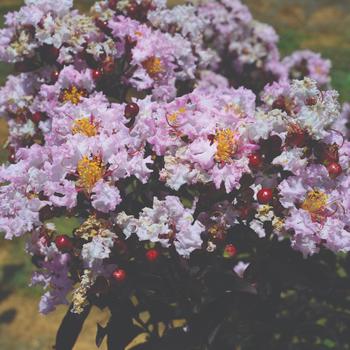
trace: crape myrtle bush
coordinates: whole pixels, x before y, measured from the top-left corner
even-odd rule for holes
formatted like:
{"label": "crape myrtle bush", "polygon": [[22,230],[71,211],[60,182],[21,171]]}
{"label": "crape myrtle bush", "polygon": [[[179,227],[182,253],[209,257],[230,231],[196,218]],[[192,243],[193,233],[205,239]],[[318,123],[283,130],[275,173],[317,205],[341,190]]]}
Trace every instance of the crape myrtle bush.
{"label": "crape myrtle bush", "polygon": [[[27,240],[26,249],[37,269],[30,283],[43,285],[45,292],[39,304],[40,312],[49,313],[59,304],[71,304],[58,332],[55,349],[71,350],[92,305],[109,309],[111,316],[107,325],[97,325],[96,346],[106,338],[108,350],[125,349],[137,335],[143,334],[145,343],[134,343],[133,349],[241,349],[274,350],[349,349],[350,308],[348,275],[350,264],[347,254],[350,248],[349,104],[340,109],[337,92],[330,89],[330,62],[310,51],[299,51],[281,60],[277,46],[278,36],[270,26],[254,20],[247,7],[237,0],[204,1],[168,8],[162,0],[115,0],[96,2],[88,16],[73,9],[71,0],[27,0],[21,10],[6,15],[5,28],[0,31],[0,59],[14,64],[14,72],[0,91],[0,109],[9,126],[9,163],[0,167],[0,229],[8,240],[23,235]],[[53,222],[74,218],[79,223],[69,236],[58,232]]]}

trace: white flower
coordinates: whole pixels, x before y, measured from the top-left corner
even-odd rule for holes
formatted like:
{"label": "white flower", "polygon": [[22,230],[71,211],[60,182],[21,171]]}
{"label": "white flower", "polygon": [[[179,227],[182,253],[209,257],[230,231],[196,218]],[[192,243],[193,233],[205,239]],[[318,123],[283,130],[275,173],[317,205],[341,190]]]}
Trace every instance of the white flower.
{"label": "white flower", "polygon": [[178,197],[172,196],[167,196],[163,202],[154,197],[153,208],[144,208],[137,219],[124,213],[118,214],[116,221],[122,228],[124,233],[128,238],[133,232],[142,241],[148,240],[152,242],[160,242],[163,246],[167,247],[173,242],[177,251],[181,256],[188,257],[193,250],[200,248],[202,243],[201,234],[206,228],[198,221],[194,221],[193,214],[194,208],[190,209],[184,208]]}

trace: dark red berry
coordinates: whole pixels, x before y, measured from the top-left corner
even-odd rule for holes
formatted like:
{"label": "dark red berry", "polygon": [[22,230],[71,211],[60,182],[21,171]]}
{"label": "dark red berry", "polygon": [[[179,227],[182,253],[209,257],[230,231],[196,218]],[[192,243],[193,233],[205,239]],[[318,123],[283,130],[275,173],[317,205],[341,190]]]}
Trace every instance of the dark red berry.
{"label": "dark red berry", "polygon": [[14,164],[16,163],[16,158],[15,154],[10,154],[8,157],[8,159],[9,163]]}
{"label": "dark red berry", "polygon": [[133,3],[131,4],[127,7],[127,13],[129,16],[134,18],[135,17],[138,15],[139,9],[137,5],[138,4]]}
{"label": "dark red berry", "polygon": [[266,204],[270,203],[273,198],[273,192],[271,189],[267,188],[262,188],[257,194],[257,198],[259,203],[262,204]]}
{"label": "dark red berry", "polygon": [[339,176],[342,172],[342,168],[340,164],[335,162],[331,162],[327,167],[328,172],[330,176],[330,177],[334,178]]}
{"label": "dark red berry", "polygon": [[58,80],[59,74],[60,74],[58,70],[54,70],[51,74],[51,79],[52,83],[54,83]]}
{"label": "dark red berry", "polygon": [[55,243],[57,247],[60,251],[65,252],[69,251],[73,249],[73,244],[70,238],[66,235],[60,235],[55,238]]}
{"label": "dark red berry", "polygon": [[156,261],[159,257],[159,253],[157,249],[149,249],[146,253],[146,257],[148,261],[152,262]]}
{"label": "dark red berry", "polygon": [[108,3],[109,8],[113,10],[116,10],[116,5],[117,7],[118,0],[109,0]]}
{"label": "dark red berry", "polygon": [[125,281],[127,275],[125,270],[123,269],[119,268],[115,270],[112,275],[113,278],[116,282],[121,283]]}
{"label": "dark red berry", "polygon": [[135,103],[128,103],[125,108],[125,112],[124,113],[125,117],[129,119],[133,118],[137,116],[139,112],[139,106]]}
{"label": "dark red berry", "polygon": [[96,19],[95,22],[97,27],[101,29],[104,33],[109,34],[111,33],[111,30],[108,25],[108,21],[104,21],[100,19]]}
{"label": "dark red berry", "polygon": [[98,69],[93,69],[91,75],[92,73],[92,78],[96,81],[98,81],[102,76],[102,71]]}
{"label": "dark red berry", "polygon": [[254,153],[250,155],[249,156],[249,165],[252,167],[256,168],[261,166],[263,161],[261,155],[258,153]]}
{"label": "dark red berry", "polygon": [[34,123],[38,124],[41,121],[45,119],[45,117],[43,113],[41,112],[36,112],[32,114],[31,119]]}
{"label": "dark red berry", "polygon": [[11,164],[15,164],[16,162],[16,152],[14,148],[12,147],[11,147],[7,150],[9,151],[8,160]]}
{"label": "dark red berry", "polygon": [[226,245],[224,252],[225,257],[229,257],[230,258],[234,257],[237,253],[237,249],[235,245],[231,244],[227,244],[229,245]]}

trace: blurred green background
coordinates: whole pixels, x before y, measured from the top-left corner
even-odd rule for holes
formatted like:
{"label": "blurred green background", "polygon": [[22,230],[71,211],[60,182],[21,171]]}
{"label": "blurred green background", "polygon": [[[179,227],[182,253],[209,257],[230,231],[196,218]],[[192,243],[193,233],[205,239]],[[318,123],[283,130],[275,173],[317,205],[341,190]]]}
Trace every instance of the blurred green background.
{"label": "blurred green background", "polygon": [[[256,19],[273,25],[276,29],[280,36],[280,47],[282,55],[286,55],[297,49],[309,49],[321,52],[325,57],[330,58],[333,62],[332,78],[334,87],[340,92],[342,101],[350,100],[350,0],[246,0],[244,2],[249,6]],[[41,291],[36,288],[27,288],[32,268],[29,260],[24,253],[24,243],[20,240],[13,242],[5,242],[0,239],[0,350],[37,350],[50,349],[53,345],[55,333],[65,311],[65,307],[61,307],[55,312],[45,317],[38,314],[37,307]],[[93,317],[90,317],[79,340],[75,350],[85,350],[94,349],[94,343],[96,321],[103,323],[107,320],[107,314],[93,310]],[[3,15],[7,12],[18,8],[24,1],[16,0],[0,0],[0,26],[3,26]],[[0,83],[3,84],[12,67],[8,65],[0,63]],[[88,0],[75,0],[76,6],[83,10],[87,10],[94,1]],[[0,120],[0,144],[4,144],[7,132],[5,123]],[[61,231],[69,230],[69,224],[60,223]],[[6,157],[5,151],[0,151],[0,161],[4,161]],[[181,1],[171,0],[172,5]],[[329,348],[334,348],[331,343]]]}

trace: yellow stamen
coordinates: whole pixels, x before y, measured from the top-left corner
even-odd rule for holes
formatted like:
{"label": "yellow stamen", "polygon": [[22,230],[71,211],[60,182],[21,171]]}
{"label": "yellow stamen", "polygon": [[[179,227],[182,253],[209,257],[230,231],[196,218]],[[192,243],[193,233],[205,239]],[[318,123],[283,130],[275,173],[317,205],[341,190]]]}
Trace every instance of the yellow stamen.
{"label": "yellow stamen", "polygon": [[302,209],[307,211],[311,214],[315,214],[322,210],[326,207],[328,199],[328,195],[316,189],[308,192],[304,201],[301,206]]}
{"label": "yellow stamen", "polygon": [[283,229],[284,225],[284,220],[283,218],[275,217],[274,218],[272,222],[273,227],[278,231],[281,231]]}
{"label": "yellow stamen", "polygon": [[93,188],[93,187],[103,176],[104,170],[101,159],[98,157],[94,157],[93,159],[89,159],[89,157],[85,156],[78,162],[77,172],[79,176],[79,182],[78,180],[79,185],[89,191]]}
{"label": "yellow stamen", "polygon": [[106,229],[106,224],[101,220],[103,219],[97,219],[95,215],[91,215],[82,223],[80,227],[75,230],[75,236],[88,240],[98,235],[105,229]]}
{"label": "yellow stamen", "polygon": [[80,102],[82,97],[86,97],[88,96],[87,91],[83,89],[79,89],[75,86],[72,86],[72,87],[65,89],[64,88],[61,94],[61,99],[60,97],[61,102],[66,102],[70,101],[72,104],[76,105]]}
{"label": "yellow stamen", "polygon": [[258,208],[258,216],[266,216],[270,213],[269,212],[273,210],[273,207],[269,205],[263,205]]}
{"label": "yellow stamen", "polygon": [[149,75],[153,78],[164,71],[163,64],[162,66],[162,61],[157,57],[154,56],[149,58],[142,63],[143,66],[146,70]]}
{"label": "yellow stamen", "polygon": [[186,112],[186,108],[184,107],[180,107],[178,110],[171,114],[167,116],[167,118],[170,124],[171,122],[172,124],[176,122],[179,115],[184,113]]}
{"label": "yellow stamen", "polygon": [[72,129],[72,133],[75,134],[81,134],[86,136],[89,137],[95,136],[97,133],[97,129],[96,125],[91,122],[90,118],[80,118],[82,119],[75,120]]}
{"label": "yellow stamen", "polygon": [[232,157],[235,153],[237,150],[237,146],[236,133],[230,129],[223,129],[216,132],[215,141],[217,145],[217,149],[215,157],[216,161],[226,163],[231,161]]}
{"label": "yellow stamen", "polygon": [[221,237],[226,233],[226,231],[225,227],[219,224],[213,224],[210,228],[209,226],[208,232],[209,234],[212,238]]}

